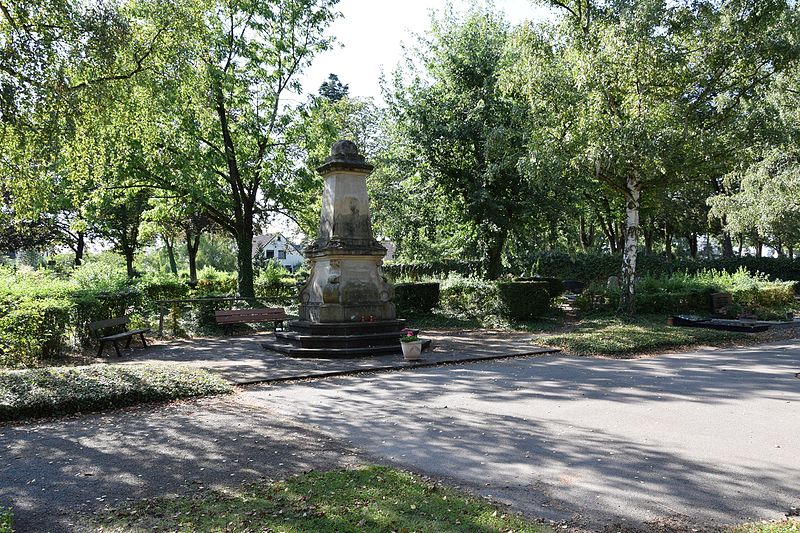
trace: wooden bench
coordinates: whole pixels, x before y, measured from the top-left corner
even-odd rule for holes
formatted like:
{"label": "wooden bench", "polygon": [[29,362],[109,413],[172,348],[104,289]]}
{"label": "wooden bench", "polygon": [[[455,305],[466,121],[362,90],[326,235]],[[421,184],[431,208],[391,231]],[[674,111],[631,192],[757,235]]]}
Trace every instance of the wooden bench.
{"label": "wooden bench", "polygon": [[[131,341],[134,335],[139,335],[142,342],[143,348],[147,348],[147,346],[144,334],[150,332],[150,328],[131,330],[127,330],[127,326],[130,320],[127,316],[94,322],[89,324],[90,331],[99,342],[98,357],[102,357],[104,348],[107,341],[113,344],[117,357],[122,356],[117,342],[126,339],[125,349],[130,348]],[[103,334],[104,330],[121,327],[126,330],[122,331],[123,332],[107,335]]]}
{"label": "wooden bench", "polygon": [[284,321],[289,318],[283,308],[255,308],[253,309],[231,310],[221,310],[215,311],[215,318],[217,323],[224,326],[226,334],[231,332],[233,325],[247,323],[273,322],[276,331],[279,326],[284,330]]}

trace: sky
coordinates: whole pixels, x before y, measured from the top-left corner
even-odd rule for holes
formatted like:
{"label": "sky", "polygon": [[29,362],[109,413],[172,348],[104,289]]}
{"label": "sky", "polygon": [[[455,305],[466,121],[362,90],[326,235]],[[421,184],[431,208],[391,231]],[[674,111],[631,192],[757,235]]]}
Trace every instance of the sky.
{"label": "sky", "polygon": [[[317,56],[301,78],[305,93],[315,93],[331,72],[337,74],[342,82],[349,85],[350,95],[356,97],[373,97],[377,103],[381,101],[379,81],[382,69],[388,75],[402,59],[402,44],[413,45],[415,41],[413,34],[423,34],[429,28],[431,10],[440,11],[448,4],[447,0],[341,0],[337,7],[342,15],[328,30],[339,43],[331,50]],[[541,20],[547,16],[548,10],[536,4],[535,0],[496,0],[492,3],[497,11],[505,13],[508,21],[513,24],[528,20]],[[452,0],[455,12],[465,12],[473,2],[469,0]]]}

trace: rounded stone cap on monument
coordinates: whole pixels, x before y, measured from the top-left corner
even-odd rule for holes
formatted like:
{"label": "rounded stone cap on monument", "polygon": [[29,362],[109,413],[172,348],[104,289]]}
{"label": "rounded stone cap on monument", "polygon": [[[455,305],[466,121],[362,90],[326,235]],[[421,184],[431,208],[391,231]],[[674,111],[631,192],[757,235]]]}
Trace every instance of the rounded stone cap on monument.
{"label": "rounded stone cap on monument", "polygon": [[349,140],[340,140],[333,144],[331,151],[331,156],[327,158],[323,164],[317,168],[317,172],[323,175],[329,174],[335,171],[347,170],[361,172],[367,174],[373,170],[374,166],[367,163],[364,156],[359,153],[357,145],[353,142]]}

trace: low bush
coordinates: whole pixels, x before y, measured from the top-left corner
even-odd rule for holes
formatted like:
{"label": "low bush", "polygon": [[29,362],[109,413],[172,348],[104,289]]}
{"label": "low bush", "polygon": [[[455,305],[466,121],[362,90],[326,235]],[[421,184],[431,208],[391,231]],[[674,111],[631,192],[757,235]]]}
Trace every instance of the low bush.
{"label": "low bush", "polygon": [[404,283],[395,285],[395,295],[394,300],[397,310],[398,315],[428,314],[438,305],[440,296],[440,284],[435,282],[427,282],[423,283]]}
{"label": "low bush", "polygon": [[0,533],[13,533],[12,513],[11,510],[0,506]]}
{"label": "low bush", "polygon": [[501,315],[512,320],[526,320],[544,315],[550,309],[552,302],[552,297],[548,289],[553,289],[548,281],[515,281],[513,282],[497,282],[497,289],[499,308]]}
{"label": "low bush", "polygon": [[533,277],[529,278],[523,277],[515,278],[514,281],[523,282],[539,282],[544,283],[547,291],[551,298],[555,298],[561,295],[565,292],[565,288],[561,279],[548,277]]}
{"label": "low bush", "polygon": [[222,379],[203,370],[177,366],[131,365],[93,365],[81,367],[55,367],[44,369],[12,370],[0,371],[0,422],[28,418],[64,415],[74,413],[116,408],[142,403],[227,393],[232,391],[230,385]]}
{"label": "low bush", "polygon": [[440,306],[446,311],[458,317],[482,320],[499,314],[498,303],[497,286],[495,282],[489,281],[476,277],[465,277],[452,274],[442,282],[440,292]]}
{"label": "low bush", "polygon": [[[676,273],[671,276],[647,276],[637,279],[636,290],[636,303],[637,311],[643,313],[711,313],[711,295],[720,292],[730,292],[734,305],[730,316],[745,310],[755,314],[761,318],[778,318],[785,317],[788,310],[795,306],[795,282],[770,281],[766,275],[759,273],[752,274],[743,268],[733,273],[712,270],[699,272],[694,274]],[[620,291],[616,288],[609,288],[601,283],[590,284],[576,302],[582,310],[595,309],[612,309],[619,303]]]}
{"label": "low bush", "polygon": [[61,347],[65,344],[68,327],[74,306],[66,299],[43,298],[35,300],[29,299],[16,302],[6,309],[0,316],[0,365],[10,367],[26,367],[35,366],[42,361],[58,357],[61,352]]}

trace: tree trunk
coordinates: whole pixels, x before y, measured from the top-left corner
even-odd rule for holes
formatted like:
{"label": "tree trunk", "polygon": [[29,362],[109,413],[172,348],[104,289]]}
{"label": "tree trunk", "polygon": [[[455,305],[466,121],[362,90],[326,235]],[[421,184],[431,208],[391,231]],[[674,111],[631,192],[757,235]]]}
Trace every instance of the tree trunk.
{"label": "tree trunk", "polygon": [[760,257],[759,258],[763,256],[763,242],[759,240],[756,244],[756,257]]}
{"label": "tree trunk", "polygon": [[777,258],[781,258],[785,257],[783,249],[783,245],[782,242],[778,241],[775,248],[777,253]]}
{"label": "tree trunk", "polygon": [[625,237],[623,252],[620,308],[623,313],[635,314],[635,283],[640,206],[642,182],[637,174],[631,173],[627,178],[625,197],[626,203],[626,217],[624,237]]}
{"label": "tree trunk", "polygon": [[77,237],[75,251],[75,255],[74,264],[76,267],[81,265],[83,259],[85,248],[85,232],[77,232]]}
{"label": "tree trunk", "polygon": [[731,237],[729,232],[723,230],[722,239],[722,256],[725,258],[734,258],[733,247]]}
{"label": "tree trunk", "polygon": [[643,233],[644,242],[645,246],[645,253],[648,255],[652,254],[653,245],[654,237],[652,227],[647,229],[643,229],[642,233]]}
{"label": "tree trunk", "polygon": [[669,228],[669,224],[665,224],[664,232],[665,250],[665,256],[667,260],[672,260],[672,235]]}
{"label": "tree trunk", "polygon": [[177,264],[175,259],[174,246],[174,240],[170,241],[169,235],[161,235],[164,240],[167,251],[170,268],[173,275],[177,276],[178,274]]}
{"label": "tree trunk", "polygon": [[788,259],[794,259],[794,247],[791,245],[787,245],[787,255]]}
{"label": "tree trunk", "polygon": [[498,279],[502,273],[502,253],[507,237],[507,230],[502,230],[495,232],[491,232],[486,236],[489,243],[487,254],[487,277],[490,279]]}
{"label": "tree trunk", "polygon": [[593,246],[594,240],[595,228],[593,223],[589,225],[588,230],[584,216],[581,214],[579,217],[579,226],[580,238],[581,244],[583,251],[587,251]]}
{"label": "tree trunk", "polygon": [[696,259],[698,250],[698,239],[696,233],[691,233],[688,237],[690,255],[692,259]]}
{"label": "tree trunk", "polygon": [[135,277],[135,271],[133,267],[134,257],[134,252],[132,248],[126,247],[123,252],[125,257],[126,262],[127,274],[128,278],[132,278]]}
{"label": "tree trunk", "polygon": [[246,298],[254,298],[254,275],[252,255],[252,244],[254,233],[252,219],[246,219],[237,228],[237,233],[235,236],[237,244],[237,257],[238,275],[237,280],[239,296]]}
{"label": "tree trunk", "polygon": [[742,257],[743,252],[744,238],[742,234],[741,233],[738,237],[738,257]]}
{"label": "tree trunk", "polygon": [[194,236],[190,230],[186,230],[186,242],[189,267],[189,286],[193,288],[197,285],[197,257],[200,241],[200,234],[195,235]]}

